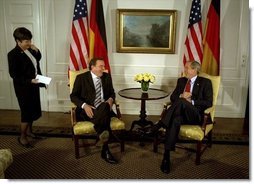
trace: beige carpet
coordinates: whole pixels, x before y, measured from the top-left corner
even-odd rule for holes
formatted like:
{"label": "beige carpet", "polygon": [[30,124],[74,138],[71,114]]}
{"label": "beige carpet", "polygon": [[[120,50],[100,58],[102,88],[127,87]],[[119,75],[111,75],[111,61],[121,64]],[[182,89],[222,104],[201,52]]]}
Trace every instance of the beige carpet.
{"label": "beige carpet", "polygon": [[6,170],[6,178],[11,179],[106,179],[194,179],[249,179],[249,146],[245,145],[227,145],[215,144],[205,152],[201,160],[201,165],[197,166],[194,163],[195,159],[195,155],[178,148],[177,152],[172,154],[171,158],[172,162],[172,170],[170,174],[163,174],[159,168],[162,157],[163,146],[161,145],[158,153],[152,153],[152,143],[146,143],[145,147],[140,147],[138,142],[126,142],[125,153],[121,153],[119,145],[115,144],[110,145],[112,153],[121,161],[116,165],[110,165],[100,158],[100,148],[92,147],[86,152],[82,151],[82,158],[75,160],[74,153],[74,146],[71,138],[55,138],[51,137],[33,141],[35,147],[31,149],[27,149],[20,146],[17,142],[17,136],[5,135],[0,135],[0,148],[11,148],[14,157],[14,161],[10,167]]}

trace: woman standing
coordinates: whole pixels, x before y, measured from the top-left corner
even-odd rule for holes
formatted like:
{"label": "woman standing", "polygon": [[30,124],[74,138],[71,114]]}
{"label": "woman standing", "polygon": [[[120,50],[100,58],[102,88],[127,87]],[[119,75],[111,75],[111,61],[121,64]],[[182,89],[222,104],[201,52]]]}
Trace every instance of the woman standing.
{"label": "woman standing", "polygon": [[39,61],[41,58],[41,54],[38,48],[31,43],[32,36],[31,32],[27,29],[23,27],[19,27],[14,31],[13,35],[16,43],[16,47],[9,52],[8,55],[9,73],[13,80],[13,83],[16,95],[21,112],[21,135],[18,139],[18,142],[23,146],[27,148],[32,147],[27,138],[29,136],[33,138],[37,137],[32,133],[32,127],[33,121],[37,120],[41,116],[41,112],[40,95],[39,87],[45,87],[45,84],[39,83],[37,79],[35,79],[37,74],[41,74],[40,66],[39,65]]}

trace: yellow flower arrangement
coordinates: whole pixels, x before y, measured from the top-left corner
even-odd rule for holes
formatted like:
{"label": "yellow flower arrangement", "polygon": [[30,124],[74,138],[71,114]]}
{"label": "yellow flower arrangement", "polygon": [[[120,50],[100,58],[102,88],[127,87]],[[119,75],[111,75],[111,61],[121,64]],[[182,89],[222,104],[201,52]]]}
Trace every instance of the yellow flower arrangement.
{"label": "yellow flower arrangement", "polygon": [[134,81],[141,82],[139,83],[144,82],[149,82],[154,83],[155,81],[155,76],[149,73],[142,73],[135,75],[134,80]]}
{"label": "yellow flower arrangement", "polygon": [[149,73],[142,73],[135,75],[134,80],[135,81],[139,82],[140,84],[141,82],[141,88],[143,91],[147,91],[149,88],[149,83],[154,83],[155,81],[155,76]]}

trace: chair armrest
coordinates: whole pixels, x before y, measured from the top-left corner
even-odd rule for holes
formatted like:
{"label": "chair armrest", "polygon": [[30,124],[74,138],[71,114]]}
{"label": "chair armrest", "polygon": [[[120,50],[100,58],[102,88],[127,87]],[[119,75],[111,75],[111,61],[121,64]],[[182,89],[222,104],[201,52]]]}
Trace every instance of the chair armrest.
{"label": "chair armrest", "polygon": [[72,107],[71,110],[71,123],[73,127],[77,122],[76,119],[76,110],[75,112],[76,107]]}
{"label": "chair armrest", "polygon": [[212,124],[215,122],[212,121],[211,114],[212,113],[214,112],[215,108],[214,106],[211,107],[206,109],[204,112],[203,122],[202,127],[201,127],[204,132],[205,132],[207,124],[208,126],[208,124]]}
{"label": "chair armrest", "polygon": [[168,102],[164,102],[164,108],[167,107],[173,103],[170,101]]}
{"label": "chair armrest", "polygon": [[206,109],[204,112],[206,114],[213,113],[211,112],[215,110],[215,106],[213,106],[211,107]]}
{"label": "chair armrest", "polygon": [[114,101],[114,102],[116,110],[117,116],[117,118],[121,119],[122,116],[120,111],[120,107],[118,106],[120,106],[117,100]]}
{"label": "chair armrest", "polygon": [[165,115],[167,108],[168,110],[168,105],[169,107],[172,103],[170,101],[168,102],[164,102],[163,109],[162,114],[161,112],[160,119],[162,119]]}

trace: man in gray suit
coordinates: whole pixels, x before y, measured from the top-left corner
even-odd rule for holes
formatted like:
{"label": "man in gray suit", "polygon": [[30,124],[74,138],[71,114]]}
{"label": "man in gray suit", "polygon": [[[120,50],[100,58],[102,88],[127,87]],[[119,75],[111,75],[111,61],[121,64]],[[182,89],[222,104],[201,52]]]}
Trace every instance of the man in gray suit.
{"label": "man in gray suit", "polygon": [[105,68],[105,64],[102,58],[93,58],[89,64],[89,71],[86,72],[77,76],[74,85],[72,92],[70,95],[71,101],[77,106],[76,110],[77,120],[79,121],[86,120],[90,121],[94,123],[94,127],[98,135],[98,140],[97,145],[103,144],[102,148],[101,157],[107,162],[112,164],[116,164],[117,160],[113,156],[109,150],[108,143],[109,135],[111,134],[110,121],[111,117],[116,115],[112,110],[112,106],[115,99],[115,94],[110,74],[104,72]]}

